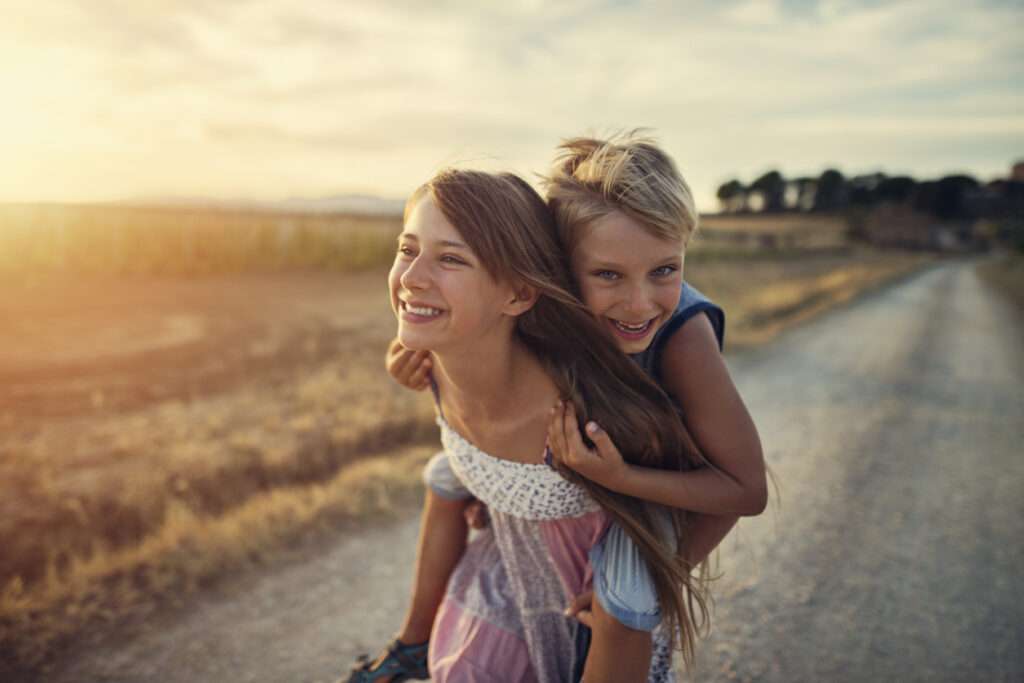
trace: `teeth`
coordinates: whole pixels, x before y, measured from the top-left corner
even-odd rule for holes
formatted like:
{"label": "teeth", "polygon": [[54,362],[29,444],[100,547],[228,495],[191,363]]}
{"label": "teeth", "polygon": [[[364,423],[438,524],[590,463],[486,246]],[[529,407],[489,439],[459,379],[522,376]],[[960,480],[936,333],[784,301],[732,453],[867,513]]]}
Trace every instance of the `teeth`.
{"label": "teeth", "polygon": [[647,321],[637,325],[631,325],[617,320],[613,320],[613,324],[619,329],[629,333],[638,333],[647,329],[651,321]]}
{"label": "teeth", "polygon": [[428,307],[415,307],[405,303],[406,310],[414,314],[429,317],[433,317],[438,315],[442,312],[441,310]]}

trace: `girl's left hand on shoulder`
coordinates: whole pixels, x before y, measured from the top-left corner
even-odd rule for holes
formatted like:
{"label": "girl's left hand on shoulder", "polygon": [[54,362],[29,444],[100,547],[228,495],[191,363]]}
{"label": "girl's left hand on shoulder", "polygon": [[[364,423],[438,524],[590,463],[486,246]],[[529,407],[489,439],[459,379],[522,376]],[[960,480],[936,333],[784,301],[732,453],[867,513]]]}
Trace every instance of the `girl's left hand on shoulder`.
{"label": "girl's left hand on shoulder", "polygon": [[555,459],[582,475],[599,484],[613,490],[619,490],[620,483],[626,475],[629,467],[606,432],[593,422],[587,423],[587,433],[596,448],[588,448],[582,439],[573,403],[560,401],[550,410],[548,430],[548,445]]}

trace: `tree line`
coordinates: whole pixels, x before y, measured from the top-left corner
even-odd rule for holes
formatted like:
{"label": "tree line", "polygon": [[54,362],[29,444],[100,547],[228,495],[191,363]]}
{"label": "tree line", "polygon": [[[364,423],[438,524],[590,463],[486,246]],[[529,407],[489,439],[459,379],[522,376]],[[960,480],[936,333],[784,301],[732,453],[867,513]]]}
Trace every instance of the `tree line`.
{"label": "tree line", "polygon": [[816,177],[785,178],[777,169],[765,173],[748,185],[734,178],[719,186],[716,194],[723,213],[774,213],[786,211],[813,212],[835,212],[853,208],[869,208],[883,204],[898,204],[943,221],[952,221],[985,217],[995,218],[1020,216],[1024,203],[1024,162],[1015,165],[1013,177],[984,183],[969,175],[961,174],[949,175],[938,179],[919,181],[909,176],[889,176],[880,172],[848,177],[836,169],[828,169]]}

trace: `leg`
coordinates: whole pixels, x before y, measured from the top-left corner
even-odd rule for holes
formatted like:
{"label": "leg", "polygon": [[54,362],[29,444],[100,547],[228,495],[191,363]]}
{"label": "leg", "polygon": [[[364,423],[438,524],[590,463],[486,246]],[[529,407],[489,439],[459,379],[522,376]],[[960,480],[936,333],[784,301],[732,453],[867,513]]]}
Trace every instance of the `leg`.
{"label": "leg", "polygon": [[650,670],[653,650],[652,632],[632,629],[624,625],[608,613],[595,598],[591,608],[592,639],[584,669],[583,683],[603,683],[635,682],[640,683],[647,681]]}
{"label": "leg", "polygon": [[444,596],[449,576],[465,549],[468,532],[467,523],[463,515],[466,499],[446,499],[427,489],[426,497],[420,531],[416,569],[410,606],[398,637],[401,642],[408,644],[424,642],[428,639],[439,606]]}
{"label": "leg", "polygon": [[[410,653],[417,659],[426,654],[427,644],[436,614],[445,594],[448,580],[465,547],[468,534],[468,526],[462,512],[469,499],[450,499],[442,497],[427,488],[421,524],[413,587],[409,608],[397,639],[399,646],[423,646],[409,648]],[[394,654],[386,649],[364,671],[356,670],[349,681],[371,680],[375,683],[389,683],[395,676],[372,676]]]}

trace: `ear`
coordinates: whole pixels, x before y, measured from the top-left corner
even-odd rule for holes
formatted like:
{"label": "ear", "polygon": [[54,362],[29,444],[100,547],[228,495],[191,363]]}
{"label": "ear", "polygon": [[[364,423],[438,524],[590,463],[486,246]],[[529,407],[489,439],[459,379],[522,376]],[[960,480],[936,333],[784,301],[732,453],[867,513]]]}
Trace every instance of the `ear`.
{"label": "ear", "polygon": [[520,283],[514,286],[510,298],[505,307],[504,312],[509,315],[516,316],[520,315],[531,308],[539,297],[539,289],[530,285]]}

